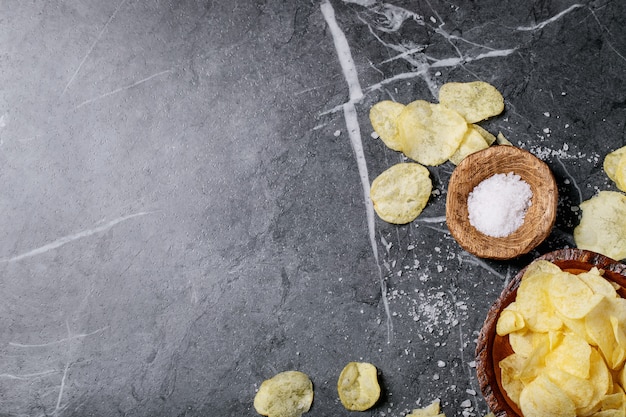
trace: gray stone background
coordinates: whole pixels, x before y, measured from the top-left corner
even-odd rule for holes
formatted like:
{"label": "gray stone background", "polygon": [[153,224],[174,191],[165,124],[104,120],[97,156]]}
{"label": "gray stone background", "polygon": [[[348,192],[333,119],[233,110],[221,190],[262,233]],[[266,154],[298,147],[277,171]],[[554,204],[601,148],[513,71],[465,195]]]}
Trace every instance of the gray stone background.
{"label": "gray stone background", "polygon": [[[488,411],[477,385],[474,364],[475,340],[489,307],[512,275],[541,253],[573,245],[572,232],[578,221],[577,206],[600,190],[615,189],[602,170],[603,157],[624,143],[626,59],[625,3],[618,1],[396,1],[359,0],[289,1],[267,0],[202,1],[130,0],[23,1],[1,0],[0,5],[0,404],[1,416],[254,416],[252,401],[260,383],[280,371],[295,369],[308,373],[316,389],[310,416],[347,416],[334,387],[345,363],[360,359],[378,366],[384,395],[376,407],[358,415],[398,417],[439,397],[447,416],[482,416]],[[433,100],[444,82],[482,80],[497,86],[505,98],[505,113],[481,125],[547,161],[557,179],[561,199],[554,233],[533,253],[511,262],[484,261],[464,252],[449,234],[445,222],[445,195],[452,164],[429,168],[435,191],[420,219],[406,226],[389,225],[374,217],[363,190],[382,170],[404,159],[371,136],[368,109],[383,98],[405,103],[418,99]]]}

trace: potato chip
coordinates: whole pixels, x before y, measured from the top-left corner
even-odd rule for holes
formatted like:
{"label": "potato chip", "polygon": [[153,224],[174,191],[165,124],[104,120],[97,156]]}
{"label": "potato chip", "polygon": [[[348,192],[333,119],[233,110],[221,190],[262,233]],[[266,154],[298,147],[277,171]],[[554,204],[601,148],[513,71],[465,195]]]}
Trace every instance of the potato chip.
{"label": "potato chip", "polygon": [[374,130],[387,147],[397,151],[402,151],[402,141],[400,141],[397,121],[398,117],[405,107],[403,104],[388,100],[384,100],[375,104],[370,110],[369,115],[372,126]]}
{"label": "potato chip", "polygon": [[338,379],[337,388],[340,399],[346,409],[354,411],[364,411],[372,407],[378,401],[381,391],[378,381],[377,370],[375,366],[369,363],[361,362],[350,362],[343,369]]}
{"label": "potato chip", "polygon": [[518,378],[523,384],[527,385],[540,375],[545,367],[546,356],[550,353],[550,348],[548,344],[540,344],[535,346],[534,346],[530,355],[524,359]]}
{"label": "potato chip", "polygon": [[626,153],[620,159],[617,165],[615,173],[615,177],[614,181],[617,187],[622,191],[626,191]]}
{"label": "potato chip", "polygon": [[600,402],[611,389],[613,384],[612,377],[602,357],[594,347],[592,350],[590,357],[590,376],[589,380],[594,389],[594,393],[589,405],[578,410],[578,414],[583,416],[591,414],[600,409]]}
{"label": "potato chip", "polygon": [[579,224],[574,230],[574,239],[578,248],[597,252],[617,260],[626,259],[626,212],[626,196],[622,193],[610,191],[600,191],[596,196],[579,204],[582,211],[582,217]]}
{"label": "potato chip", "polygon": [[[623,191],[626,191],[626,171],[626,145],[606,155],[603,163],[603,167],[606,174],[611,180],[615,182],[618,188]],[[620,177],[618,180],[618,172]]]}
{"label": "potato chip", "polygon": [[500,92],[494,87],[486,82],[478,81],[464,83],[456,82],[452,82],[442,85],[439,91],[439,103],[460,113],[469,123],[475,123],[493,116],[500,114],[504,109],[504,100]]}
{"label": "potato chip", "polygon": [[402,151],[408,157],[424,165],[435,166],[446,162],[454,153],[460,145],[469,126],[464,118],[455,111],[441,105],[430,103],[422,100],[418,100],[408,104],[398,118],[398,124]]}
{"label": "potato chip", "polygon": [[474,127],[477,125],[469,125],[467,130],[458,148],[455,152],[449,159],[453,164],[458,165],[464,158],[473,153],[487,148],[489,145],[481,133]]}
{"label": "potato chip", "polygon": [[432,182],[430,178],[428,169],[418,163],[400,163],[389,168],[379,175],[371,184],[370,195],[375,211],[384,221],[395,224],[406,224],[415,219],[422,211],[429,199],[432,191]]}
{"label": "potato chip", "polygon": [[525,358],[518,354],[511,354],[499,362],[499,366],[501,370],[501,384],[507,395],[515,404],[519,405],[519,397],[524,385],[519,378],[520,375],[525,362]]}
{"label": "potato chip", "polygon": [[306,374],[298,371],[288,371],[282,372],[267,380],[263,381],[254,399],[254,407],[259,414],[270,417],[299,417],[303,414],[309,411],[311,405],[313,400],[313,389],[312,382]]}
{"label": "potato chip", "polygon": [[499,132],[496,138],[496,143],[499,145],[513,146],[513,144],[500,132]]}
{"label": "potato chip", "polygon": [[429,405],[425,407],[417,409],[414,409],[411,413],[406,415],[405,417],[445,417],[446,414],[440,413],[440,400],[436,399]]}
{"label": "potato chip", "polygon": [[626,416],[626,413],[622,410],[612,409],[608,409],[606,410],[602,410],[591,414],[591,417],[622,417]]}
{"label": "potato chip", "polygon": [[609,310],[607,305],[603,305],[596,309],[595,309],[585,317],[585,324],[588,334],[593,342],[598,348],[610,369],[614,369],[613,354],[617,344],[615,338],[612,326],[609,319]]}
{"label": "potato chip", "polygon": [[576,417],[576,412],[574,402],[568,397],[564,391],[555,384],[545,375],[540,375],[529,384],[525,386],[520,395],[520,409],[525,417]]}
{"label": "potato chip", "polygon": [[590,271],[581,273],[576,276],[591,288],[594,293],[602,295],[608,299],[614,299],[619,298],[615,288],[611,283],[602,277],[598,268],[594,267]]}
{"label": "potato chip", "polygon": [[481,134],[489,146],[496,142],[496,136],[495,136],[479,125],[477,124],[472,124],[472,127]]}
{"label": "potato chip", "polygon": [[583,281],[573,274],[563,272],[553,274],[548,289],[548,295],[551,302],[558,311],[564,316],[571,319],[578,319],[584,317],[604,299],[603,295],[597,294]]}
{"label": "potato chip", "polygon": [[566,333],[563,338],[560,344],[550,351],[545,358],[545,364],[547,368],[556,368],[582,379],[589,379],[590,371],[590,365],[591,347],[586,340],[570,333]]}
{"label": "potato chip", "polygon": [[590,406],[592,401],[594,401],[594,387],[588,379],[580,378],[560,369],[552,367],[547,367],[545,373],[547,377],[556,385],[563,390],[566,394],[573,402],[576,409],[582,409]]}
{"label": "potato chip", "polygon": [[517,309],[523,316],[526,324],[529,329],[537,332],[545,332],[559,330],[562,326],[562,320],[556,315],[556,311],[549,298],[547,289],[552,278],[552,274],[540,271],[535,271],[531,270],[525,273],[518,289],[516,301],[517,305]]}
{"label": "potato chip", "polygon": [[500,315],[496,324],[496,331],[499,336],[504,336],[510,333],[515,332],[524,328],[525,324],[523,316],[517,311],[511,307],[516,303],[513,303],[503,310]]}
{"label": "potato chip", "polygon": [[533,342],[534,336],[538,334],[531,331],[516,331],[509,334],[509,343],[514,352],[519,355],[526,357],[530,355],[534,347]]}
{"label": "potato chip", "polygon": [[612,393],[604,396],[601,401],[601,410],[621,410],[623,413],[626,402],[626,395],[620,385],[614,383],[613,386]]}
{"label": "potato chip", "polygon": [[527,266],[524,272],[524,277],[540,273],[542,272],[550,274],[555,274],[563,272],[558,266],[553,263],[549,261],[540,259],[541,260],[534,260],[531,264]]}

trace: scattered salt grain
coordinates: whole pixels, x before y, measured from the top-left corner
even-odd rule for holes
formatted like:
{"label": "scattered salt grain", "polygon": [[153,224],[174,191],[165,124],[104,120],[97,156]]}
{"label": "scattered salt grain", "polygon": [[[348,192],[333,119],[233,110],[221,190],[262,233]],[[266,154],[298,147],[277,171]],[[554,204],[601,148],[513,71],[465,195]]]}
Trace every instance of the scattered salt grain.
{"label": "scattered salt grain", "polygon": [[530,186],[518,175],[511,172],[507,174],[496,174],[484,180],[473,189],[468,198],[468,208],[470,224],[483,234],[493,237],[504,237],[509,235],[519,228],[523,223],[526,212],[531,204],[532,192]]}

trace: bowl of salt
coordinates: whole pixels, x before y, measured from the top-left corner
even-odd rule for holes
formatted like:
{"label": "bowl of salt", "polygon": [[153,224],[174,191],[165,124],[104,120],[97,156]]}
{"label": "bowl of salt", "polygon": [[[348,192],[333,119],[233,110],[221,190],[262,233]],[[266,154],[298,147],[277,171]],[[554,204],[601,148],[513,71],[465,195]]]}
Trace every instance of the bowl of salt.
{"label": "bowl of salt", "polygon": [[558,199],[558,192],[556,182],[550,169],[544,162],[527,151],[509,145],[495,145],[484,150],[471,154],[461,161],[454,171],[449,182],[446,203],[446,222],[451,234],[463,249],[477,257],[501,260],[511,259],[528,253],[548,237],[555,222]]}

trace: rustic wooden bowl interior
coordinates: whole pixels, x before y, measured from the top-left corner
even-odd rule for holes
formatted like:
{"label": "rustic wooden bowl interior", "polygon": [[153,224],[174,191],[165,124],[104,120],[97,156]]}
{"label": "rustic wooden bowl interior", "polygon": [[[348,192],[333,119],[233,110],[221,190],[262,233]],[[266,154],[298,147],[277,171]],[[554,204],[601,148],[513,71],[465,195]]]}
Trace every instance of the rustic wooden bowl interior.
{"label": "rustic wooden bowl interior", "polygon": [[[477,376],[481,390],[492,412],[498,417],[521,417],[522,414],[516,404],[509,399],[501,384],[501,373],[498,363],[513,352],[509,343],[508,336],[502,337],[498,336],[495,331],[497,320],[502,310],[515,300],[520,282],[526,268],[523,268],[510,282],[488,312],[486,319],[479,335],[476,352]],[[552,262],[564,270],[576,274],[588,271],[594,266],[604,270],[604,277],[620,286],[618,292],[620,296],[626,297],[626,266],[610,258],[593,252],[577,249],[563,249],[543,255],[539,259],[544,259]]]}
{"label": "rustic wooden bowl interior", "polygon": [[[550,233],[555,221],[558,199],[558,190],[553,174],[545,163],[527,151],[511,146],[496,145],[468,156],[456,167],[449,181],[446,205],[446,223],[452,235],[463,249],[479,257],[502,260],[514,258],[527,253],[539,245]],[[530,186],[533,196],[523,224],[510,235],[500,238],[491,237],[480,232],[470,224],[467,203],[468,196],[479,183],[496,174],[507,174],[511,172],[517,174]]]}

